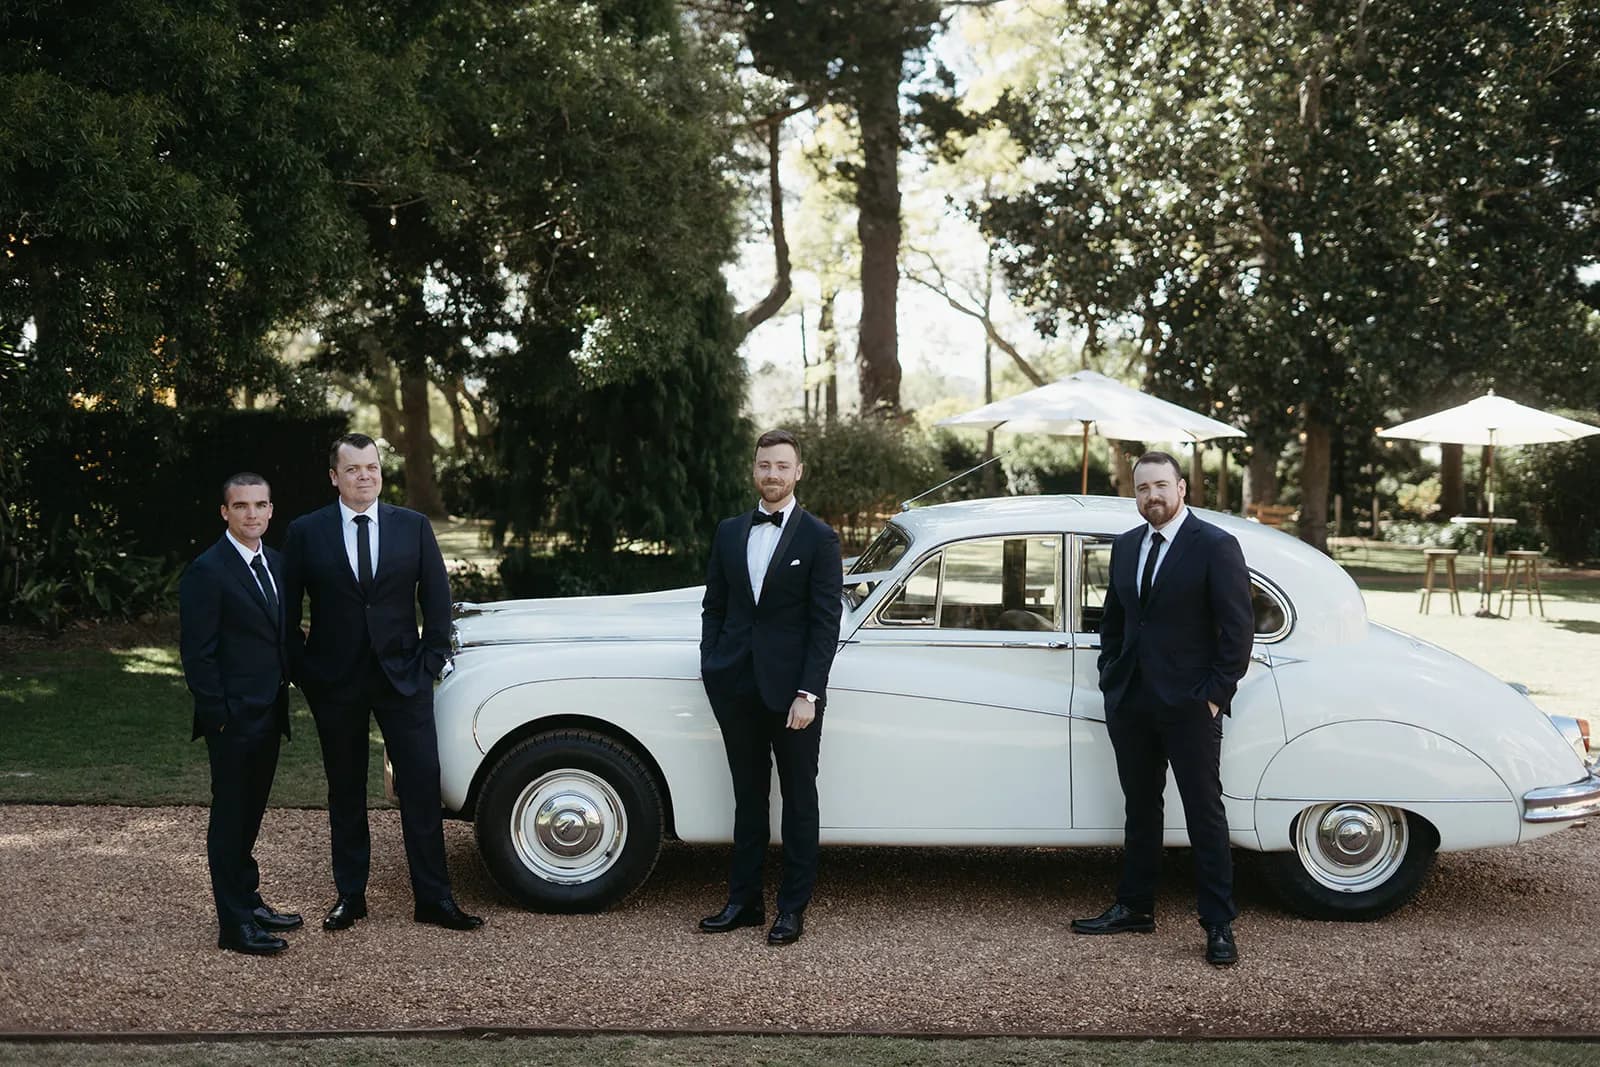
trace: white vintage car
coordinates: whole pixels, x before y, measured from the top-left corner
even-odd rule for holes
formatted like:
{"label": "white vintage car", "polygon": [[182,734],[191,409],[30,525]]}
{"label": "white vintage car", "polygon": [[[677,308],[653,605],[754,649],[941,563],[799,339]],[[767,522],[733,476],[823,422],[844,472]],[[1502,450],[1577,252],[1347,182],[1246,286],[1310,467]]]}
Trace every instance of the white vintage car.
{"label": "white vintage car", "polygon": [[[1089,497],[1025,497],[943,504],[898,514],[849,569],[820,757],[821,836],[825,844],[979,846],[1120,846],[1124,812],[1097,682],[1096,656],[1111,537],[1140,522],[1130,500]],[[1447,652],[1367,620],[1359,589],[1335,563],[1285,534],[1223,514],[1199,512],[1238,537],[1253,578],[1257,643],[1225,726],[1221,771],[1233,846],[1266,853],[1285,903],[1305,916],[1369,920],[1405,904],[1426,877],[1436,849],[1460,850],[1530,841],[1600,811],[1600,776],[1576,720],[1546,716],[1521,691]],[[732,788],[719,733],[698,676],[699,588],[651,594],[457,605],[454,658],[435,699],[445,807],[474,822],[481,851],[498,885],[529,909],[595,911],[621,899],[649,876],[665,837],[695,843],[731,841]],[[1165,802],[1167,845],[1186,845],[1182,804],[1170,779]]]}

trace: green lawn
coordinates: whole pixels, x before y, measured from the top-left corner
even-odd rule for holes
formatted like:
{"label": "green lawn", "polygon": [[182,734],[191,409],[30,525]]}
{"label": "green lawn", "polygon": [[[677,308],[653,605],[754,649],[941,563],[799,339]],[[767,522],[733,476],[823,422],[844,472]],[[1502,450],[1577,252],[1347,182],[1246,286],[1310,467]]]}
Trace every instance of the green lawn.
{"label": "green lawn", "polygon": [[984,1064],[1035,1067],[1064,1063],[1134,1067],[1176,1065],[1199,1067],[1322,1067],[1326,1065],[1363,1065],[1367,1067],[1452,1067],[1485,1064],[1522,1065],[1577,1065],[1593,1063],[1594,1046],[1550,1041],[1494,1041],[1380,1043],[1105,1041],[1046,1039],[923,1039],[838,1037],[648,1037],[604,1036],[563,1038],[395,1039],[370,1038],[159,1045],[115,1044],[0,1045],[0,1061],[46,1067],[122,1067],[244,1067],[265,1062],[332,1067],[452,1064],[461,1067],[506,1067],[531,1063],[549,1067],[674,1067],[744,1067],[753,1063],[775,1067],[824,1067],[844,1063],[875,1067]]}
{"label": "green lawn", "polygon": [[[73,647],[54,648],[40,641],[17,640],[0,644],[0,802],[199,804],[209,803],[209,769],[204,742],[190,742],[192,705],[181,675],[174,622],[164,627],[110,627],[74,635]],[[304,807],[323,806],[327,792],[314,723],[299,691],[291,691],[292,741],[282,747],[272,798],[275,805]],[[374,726],[368,790],[375,803],[383,803],[380,738]]]}

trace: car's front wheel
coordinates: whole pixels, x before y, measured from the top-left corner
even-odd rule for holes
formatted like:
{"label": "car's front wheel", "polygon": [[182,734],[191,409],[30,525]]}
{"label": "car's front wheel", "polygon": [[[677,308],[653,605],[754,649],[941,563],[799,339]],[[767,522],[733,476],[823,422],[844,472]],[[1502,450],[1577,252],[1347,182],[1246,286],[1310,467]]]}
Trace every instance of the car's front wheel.
{"label": "car's front wheel", "polygon": [[1437,844],[1436,832],[1425,821],[1394,806],[1353,802],[1319,804],[1299,813],[1292,832],[1293,851],[1268,854],[1274,882],[1289,908],[1309,918],[1353,921],[1372,920],[1393,912],[1414,897],[1431,868]]}
{"label": "car's front wheel", "polygon": [[564,730],[534,736],[514,746],[499,759],[486,778],[476,807],[475,828],[480,850],[496,883],[525,908],[549,912],[585,912],[601,910],[620,900],[644,882],[657,861],[663,837],[662,802],[655,781],[637,755],[604,735],[590,731]]}

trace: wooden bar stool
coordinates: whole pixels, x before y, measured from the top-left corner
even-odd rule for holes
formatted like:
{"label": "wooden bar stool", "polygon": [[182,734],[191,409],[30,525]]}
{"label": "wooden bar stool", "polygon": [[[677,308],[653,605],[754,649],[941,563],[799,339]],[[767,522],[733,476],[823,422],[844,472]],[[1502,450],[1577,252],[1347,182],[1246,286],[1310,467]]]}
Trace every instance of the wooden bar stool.
{"label": "wooden bar stool", "polygon": [[1448,586],[1451,611],[1455,614],[1462,614],[1457,583],[1455,565],[1459,550],[1430,548],[1424,550],[1425,562],[1424,582],[1419,605],[1419,613],[1429,613],[1434,585],[1436,562],[1442,562]]}
{"label": "wooden bar stool", "polygon": [[1529,612],[1533,610],[1536,596],[1540,617],[1544,616],[1538,566],[1543,552],[1528,550],[1514,550],[1504,553],[1506,565],[1497,613],[1505,610],[1506,594],[1510,593],[1510,611],[1506,613],[1508,618],[1514,613],[1517,581],[1520,577]]}

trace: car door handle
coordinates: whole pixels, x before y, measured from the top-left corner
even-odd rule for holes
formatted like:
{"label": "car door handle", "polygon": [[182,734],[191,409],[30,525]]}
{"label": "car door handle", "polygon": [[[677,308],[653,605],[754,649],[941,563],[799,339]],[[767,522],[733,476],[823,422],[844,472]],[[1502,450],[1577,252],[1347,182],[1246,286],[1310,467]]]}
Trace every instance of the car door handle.
{"label": "car door handle", "polygon": [[1040,648],[1059,649],[1071,647],[1069,643],[1064,641],[1029,642],[1021,641],[1010,641],[1001,643],[1002,648]]}

